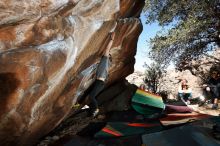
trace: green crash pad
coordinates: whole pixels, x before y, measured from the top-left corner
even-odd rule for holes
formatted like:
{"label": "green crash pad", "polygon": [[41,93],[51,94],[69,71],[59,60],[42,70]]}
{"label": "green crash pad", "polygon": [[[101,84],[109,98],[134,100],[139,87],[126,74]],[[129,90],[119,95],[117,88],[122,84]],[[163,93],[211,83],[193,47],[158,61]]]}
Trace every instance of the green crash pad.
{"label": "green crash pad", "polygon": [[142,89],[137,89],[136,92],[132,98],[132,103],[131,103],[134,110],[141,114],[146,115],[151,115],[156,113],[160,113],[164,110],[165,106],[165,104],[164,104],[161,96],[145,91],[141,90]]}

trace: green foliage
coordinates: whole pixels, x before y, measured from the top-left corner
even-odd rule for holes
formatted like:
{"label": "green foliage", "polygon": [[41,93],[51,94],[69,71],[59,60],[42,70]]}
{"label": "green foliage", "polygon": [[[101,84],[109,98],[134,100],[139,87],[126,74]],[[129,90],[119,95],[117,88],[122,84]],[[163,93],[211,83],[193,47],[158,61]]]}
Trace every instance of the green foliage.
{"label": "green foliage", "polygon": [[150,90],[152,90],[153,93],[157,93],[158,92],[158,88],[160,84],[160,79],[163,75],[163,74],[165,71],[163,67],[164,66],[160,66],[162,65],[158,63],[153,63],[149,65],[145,64],[146,69],[145,72],[145,76],[144,81],[146,85],[147,85]]}
{"label": "green foliage", "polygon": [[151,48],[150,54],[152,58],[166,65],[173,61],[178,64],[183,61],[185,61],[197,58],[204,53],[214,49],[220,45],[220,0],[146,0],[145,12],[147,19],[146,23],[158,22],[160,26],[173,26],[165,32],[158,32],[156,36],[150,40]]}

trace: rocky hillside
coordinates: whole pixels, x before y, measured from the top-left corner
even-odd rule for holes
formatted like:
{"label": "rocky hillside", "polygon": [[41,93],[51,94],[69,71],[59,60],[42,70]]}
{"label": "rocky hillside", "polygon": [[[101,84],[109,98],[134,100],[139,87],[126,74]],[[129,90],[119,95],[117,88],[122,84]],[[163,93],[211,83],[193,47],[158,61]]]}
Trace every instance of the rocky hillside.
{"label": "rocky hillside", "polygon": [[186,62],[185,62],[181,64],[180,63],[179,69],[184,70],[188,69],[189,70],[195,75],[201,77],[202,79],[206,79],[207,75],[208,72],[212,65],[219,65],[220,63],[220,48],[219,48],[214,51],[214,52],[209,54],[205,54],[204,56],[199,59]]}
{"label": "rocky hillside", "polygon": [[144,83],[144,80],[145,76],[143,72],[138,71],[134,71],[133,73],[126,77],[126,79],[127,79],[129,83],[134,84],[138,86],[139,86]]}
{"label": "rocky hillside", "polygon": [[[129,74],[133,72],[134,58],[138,37],[142,30],[142,26],[138,18],[144,5],[144,0],[43,0],[10,0],[0,2],[0,8],[1,12],[0,19],[0,109],[0,144],[5,146],[10,145],[16,146],[33,145],[40,138],[52,130],[68,115],[71,110],[72,105],[76,102],[78,97],[89,87],[94,80],[93,76],[96,70],[97,63],[98,63],[109,42],[108,34],[112,29],[117,34],[111,50],[113,62],[110,71],[109,85],[124,78]],[[118,25],[115,27],[116,21]]]}
{"label": "rocky hillside", "polygon": [[[167,71],[164,76],[161,80],[161,85],[160,83],[159,90],[162,91],[167,91],[168,93],[168,98],[173,99],[177,98],[177,93],[179,84],[181,79],[187,79],[189,84],[193,91],[193,97],[197,97],[201,95],[202,95],[202,90],[201,86],[205,81],[207,78],[209,73],[209,69],[210,69],[212,65],[219,65],[220,63],[220,49],[217,49],[217,50],[212,53],[211,53],[200,58],[200,59],[182,63],[179,67],[178,70],[172,69],[167,70]],[[144,83],[143,81],[144,77],[144,73],[137,71],[136,70],[133,74],[129,75],[126,79],[132,84],[139,86],[139,85]]]}
{"label": "rocky hillside", "polygon": [[183,63],[179,68],[179,71],[172,70],[168,70],[166,74],[161,81],[162,83],[161,87],[160,85],[160,90],[163,90],[168,91],[169,94],[169,98],[176,98],[176,96],[180,80],[183,79],[187,79],[189,84],[193,91],[193,97],[197,97],[201,95],[202,95],[202,90],[201,85],[205,82],[207,78],[209,73],[209,69],[214,65],[219,65],[220,63],[219,58],[220,60],[220,51],[218,48],[217,50],[212,53],[212,54],[204,56],[197,60],[193,60],[188,62]]}
{"label": "rocky hillside", "polygon": [[191,89],[192,87],[193,92],[192,96],[195,97],[197,97],[201,95],[202,93],[202,89],[200,85],[202,84],[202,80],[194,75],[188,70],[185,70],[181,72],[179,71],[175,71],[174,69],[172,70],[168,70],[166,74],[161,80],[161,84],[159,88],[160,91],[167,91],[168,93],[168,98],[171,99],[176,99],[177,97],[178,88],[180,84],[181,79],[187,79],[188,83],[190,86]]}

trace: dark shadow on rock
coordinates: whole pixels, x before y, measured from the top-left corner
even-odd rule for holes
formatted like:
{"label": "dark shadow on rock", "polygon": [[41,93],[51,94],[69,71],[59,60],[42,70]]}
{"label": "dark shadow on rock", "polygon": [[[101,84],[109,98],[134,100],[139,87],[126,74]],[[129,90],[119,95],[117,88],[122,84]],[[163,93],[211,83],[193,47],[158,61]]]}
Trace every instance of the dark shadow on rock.
{"label": "dark shadow on rock", "polygon": [[14,73],[0,73],[0,100],[3,100],[1,99],[6,98],[16,90],[20,83],[20,82],[16,77]]}
{"label": "dark shadow on rock", "polygon": [[0,115],[4,114],[7,110],[6,108],[7,108],[10,103],[9,104],[10,97],[16,90],[20,84],[20,81],[16,78],[16,74],[14,73],[0,73],[0,106],[1,112],[0,110]]}

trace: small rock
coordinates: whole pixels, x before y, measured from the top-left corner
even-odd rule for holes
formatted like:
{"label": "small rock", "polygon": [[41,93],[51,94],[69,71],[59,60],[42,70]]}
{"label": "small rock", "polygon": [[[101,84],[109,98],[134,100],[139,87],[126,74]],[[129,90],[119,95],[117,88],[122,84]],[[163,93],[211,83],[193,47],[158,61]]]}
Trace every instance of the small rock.
{"label": "small rock", "polygon": [[58,140],[59,138],[59,136],[54,136],[53,135],[52,140]]}
{"label": "small rock", "polygon": [[51,136],[50,138],[49,136],[44,139],[46,140],[51,140]]}

